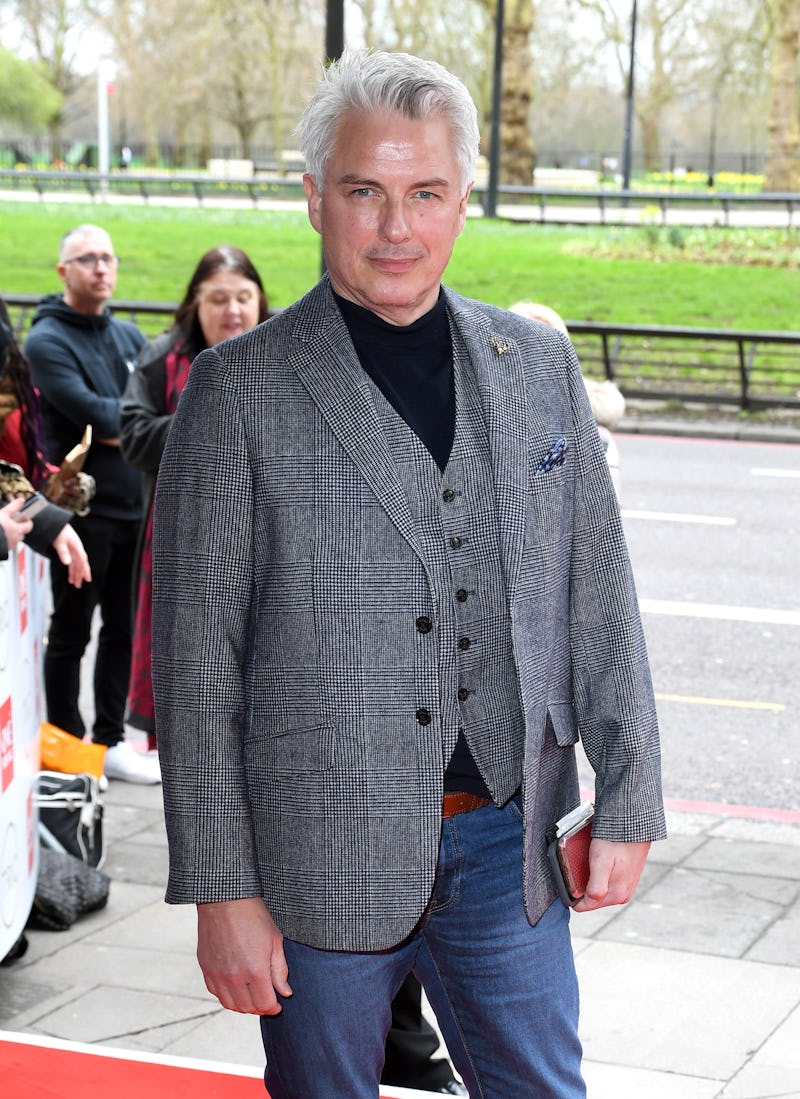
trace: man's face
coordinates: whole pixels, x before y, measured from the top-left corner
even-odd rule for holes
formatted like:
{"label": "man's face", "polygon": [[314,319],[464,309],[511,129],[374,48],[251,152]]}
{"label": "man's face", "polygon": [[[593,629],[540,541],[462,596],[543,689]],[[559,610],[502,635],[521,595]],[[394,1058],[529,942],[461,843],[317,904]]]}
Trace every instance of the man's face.
{"label": "man's face", "polygon": [[448,122],[442,116],[420,122],[395,114],[370,115],[349,111],[339,123],[332,155],[327,165],[322,193],[308,174],[304,178],[311,224],[322,235],[326,264],[335,292],[397,325],[408,325],[433,307],[438,297],[441,277],[464,223],[470,186],[463,192]]}
{"label": "man's face", "polygon": [[65,286],[64,301],[75,310],[89,314],[101,314],[106,302],[114,292],[117,276],[117,263],[110,237],[102,231],[91,231],[70,238],[63,256],[57,267],[57,271]]}

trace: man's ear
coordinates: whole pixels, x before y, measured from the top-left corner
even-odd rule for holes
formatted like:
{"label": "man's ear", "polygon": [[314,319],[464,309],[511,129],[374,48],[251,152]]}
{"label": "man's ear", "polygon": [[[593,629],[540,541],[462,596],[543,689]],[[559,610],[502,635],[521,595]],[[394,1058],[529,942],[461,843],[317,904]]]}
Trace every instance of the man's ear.
{"label": "man's ear", "polygon": [[309,220],[314,229],[321,234],[321,208],[322,196],[313,177],[307,173],[303,177],[303,185],[307,200]]}
{"label": "man's ear", "polygon": [[466,190],[459,203],[459,217],[460,221],[459,226],[459,235],[466,221],[467,208],[469,197],[475,181],[471,181],[467,187]]}

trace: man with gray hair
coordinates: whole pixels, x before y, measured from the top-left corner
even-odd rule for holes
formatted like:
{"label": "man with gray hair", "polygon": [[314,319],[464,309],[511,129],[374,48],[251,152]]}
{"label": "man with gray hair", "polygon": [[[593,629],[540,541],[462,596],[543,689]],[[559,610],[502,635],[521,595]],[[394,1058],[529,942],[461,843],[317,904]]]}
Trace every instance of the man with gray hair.
{"label": "man with gray hair", "polygon": [[574,748],[580,736],[597,775],[590,878],[578,912],[626,902],[636,887],[651,841],[664,836],[657,725],[642,628],[615,495],[573,348],[556,330],[458,295],[440,281],[466,217],[478,142],[476,110],[464,86],[441,66],[405,54],[350,52],[328,68],[299,125],[309,217],[322,236],[327,274],[308,294],[267,323],[196,358],[160,468],[155,525],[154,669],[170,865],[167,901],[198,904],[198,956],[208,988],[226,1008],[260,1015],[270,1099],[377,1099],[392,998],[410,971],[421,979],[453,1060],[473,1099],[583,1097],[577,984],[569,937],[569,909],[560,902],[547,854],[546,831],[580,801]]}
{"label": "man with gray hair", "polygon": [[152,784],[161,781],[157,757],[137,752],[125,738],[124,717],[129,678],[132,635],[132,578],[142,509],[140,475],[122,459],[119,443],[119,418],[122,395],[137,354],[146,338],[132,322],[113,318],[107,306],[116,286],[118,259],[107,231],[86,223],[66,232],[60,244],[57,272],[64,285],[63,294],[46,295],[36,311],[24,348],[34,380],[39,389],[49,460],[57,465],[81,440],[87,426],[92,427],[92,441],[83,470],[95,479],[96,489],[88,514],[76,516],[73,524],[87,551],[93,580],[79,589],[69,586],[66,570],[55,562],[51,569],[53,607],[44,662],[44,676],[48,721],[81,739],[86,729],[79,707],[81,664],[90,639],[94,610],[99,606],[102,619],[94,667],[94,742],[106,746],[105,772],[108,777],[136,783]]}

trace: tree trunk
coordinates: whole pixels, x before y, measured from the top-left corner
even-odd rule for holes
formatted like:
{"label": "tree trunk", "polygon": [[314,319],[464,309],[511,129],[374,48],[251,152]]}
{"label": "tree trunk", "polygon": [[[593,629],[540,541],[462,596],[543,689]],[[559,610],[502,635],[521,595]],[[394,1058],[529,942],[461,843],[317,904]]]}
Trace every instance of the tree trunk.
{"label": "tree trunk", "polygon": [[764,186],[765,191],[786,192],[798,190],[798,152],[800,148],[800,131],[798,125],[798,94],[797,87],[798,59],[800,55],[800,0],[777,0],[775,11],[775,24],[770,79],[770,108],[768,124],[768,147]]}
{"label": "tree trunk", "polygon": [[503,48],[503,89],[501,109],[501,182],[512,185],[530,186],[533,182],[534,148],[530,125],[530,109],[533,96],[532,64],[530,38],[534,20],[533,0],[511,0],[505,7],[505,28]]}
{"label": "tree trunk", "polygon": [[660,116],[658,112],[644,112],[637,116],[639,122],[642,144],[644,168],[645,172],[657,172],[661,168],[660,145]]}

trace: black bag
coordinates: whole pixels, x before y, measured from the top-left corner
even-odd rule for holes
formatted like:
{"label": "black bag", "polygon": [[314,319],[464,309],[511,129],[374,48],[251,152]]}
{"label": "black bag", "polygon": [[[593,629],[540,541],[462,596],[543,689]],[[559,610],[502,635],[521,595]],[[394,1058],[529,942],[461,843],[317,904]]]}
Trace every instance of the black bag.
{"label": "black bag", "polygon": [[88,773],[75,775],[42,770],[38,776],[38,789],[36,799],[39,811],[39,836],[42,846],[51,850],[70,854],[92,867],[100,868],[105,858],[105,846],[103,828],[103,809],[98,779]]}
{"label": "black bag", "polygon": [[33,929],[60,931],[68,929],[80,915],[105,907],[108,898],[110,882],[108,875],[65,852],[56,851],[40,845],[40,860],[36,891],[32,908],[26,926]]}

